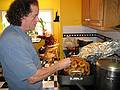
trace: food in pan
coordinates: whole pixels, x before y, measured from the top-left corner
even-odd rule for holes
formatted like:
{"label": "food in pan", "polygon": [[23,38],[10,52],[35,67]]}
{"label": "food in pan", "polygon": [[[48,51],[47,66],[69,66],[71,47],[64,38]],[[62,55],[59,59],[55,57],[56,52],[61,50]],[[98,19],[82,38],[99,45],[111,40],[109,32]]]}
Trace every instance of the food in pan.
{"label": "food in pan", "polygon": [[79,54],[79,57],[86,59],[88,59],[86,58],[90,55],[94,55],[96,53],[100,53],[101,51],[100,47],[101,49],[102,45],[101,47],[102,43],[98,42],[96,43],[92,43],[87,45],[82,48]]}
{"label": "food in pan", "polygon": [[69,67],[64,69],[64,71],[65,75],[76,76],[85,76],[90,74],[90,64],[85,60],[84,60],[81,58],[77,56],[71,56],[70,58],[72,62],[70,66]]}
{"label": "food in pan", "polygon": [[78,55],[78,56],[82,58],[87,59],[88,56],[93,55],[99,54],[100,55],[98,59],[105,58],[109,56],[114,54],[114,52],[118,50],[119,48],[120,50],[120,41],[114,40],[110,40],[112,41],[108,41],[101,43],[103,42],[98,42],[89,44],[83,47]]}

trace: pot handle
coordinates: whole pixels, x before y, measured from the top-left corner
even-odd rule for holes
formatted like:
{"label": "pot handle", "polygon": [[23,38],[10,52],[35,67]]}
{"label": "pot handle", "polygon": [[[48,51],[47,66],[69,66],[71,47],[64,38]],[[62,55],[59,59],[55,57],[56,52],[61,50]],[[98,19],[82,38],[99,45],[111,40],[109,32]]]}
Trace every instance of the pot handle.
{"label": "pot handle", "polygon": [[106,77],[107,80],[113,81],[113,78],[111,77]]}

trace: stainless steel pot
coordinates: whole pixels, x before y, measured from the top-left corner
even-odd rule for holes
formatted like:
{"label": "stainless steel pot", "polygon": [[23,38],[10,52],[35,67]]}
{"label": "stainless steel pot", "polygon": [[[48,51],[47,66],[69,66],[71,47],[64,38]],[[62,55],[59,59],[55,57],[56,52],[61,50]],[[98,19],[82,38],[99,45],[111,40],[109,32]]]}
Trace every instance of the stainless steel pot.
{"label": "stainless steel pot", "polygon": [[117,60],[112,60],[104,59],[102,60],[98,60],[96,63],[96,81],[97,85],[96,86],[97,90],[119,90],[120,86],[120,63],[118,62],[115,61]]}

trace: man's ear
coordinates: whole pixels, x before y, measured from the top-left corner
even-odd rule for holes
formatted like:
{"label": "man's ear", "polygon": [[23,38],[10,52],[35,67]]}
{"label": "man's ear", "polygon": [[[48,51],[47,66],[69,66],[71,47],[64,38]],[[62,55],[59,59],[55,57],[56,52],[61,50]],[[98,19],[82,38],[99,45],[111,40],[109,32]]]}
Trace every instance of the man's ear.
{"label": "man's ear", "polygon": [[26,21],[26,17],[24,16],[21,18],[21,22],[25,22],[26,23],[25,19]]}
{"label": "man's ear", "polygon": [[26,24],[26,20],[25,16],[21,18],[21,25],[25,25]]}
{"label": "man's ear", "polygon": [[25,16],[24,16],[20,19],[23,20],[25,19]]}

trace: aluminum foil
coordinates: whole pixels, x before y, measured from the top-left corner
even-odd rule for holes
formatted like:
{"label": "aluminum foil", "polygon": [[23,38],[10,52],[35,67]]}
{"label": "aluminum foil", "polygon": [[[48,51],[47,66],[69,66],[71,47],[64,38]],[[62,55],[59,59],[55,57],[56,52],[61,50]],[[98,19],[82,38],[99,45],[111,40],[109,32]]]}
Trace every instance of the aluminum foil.
{"label": "aluminum foil", "polygon": [[112,55],[117,51],[120,49],[120,41],[116,40],[110,40],[112,41],[108,41],[101,43],[103,42],[100,42],[92,43],[83,47],[78,55],[80,57],[86,59],[88,59],[88,56],[90,60],[91,57],[90,56],[94,57],[92,59],[94,58],[96,61],[96,59],[100,59],[105,58]]}

